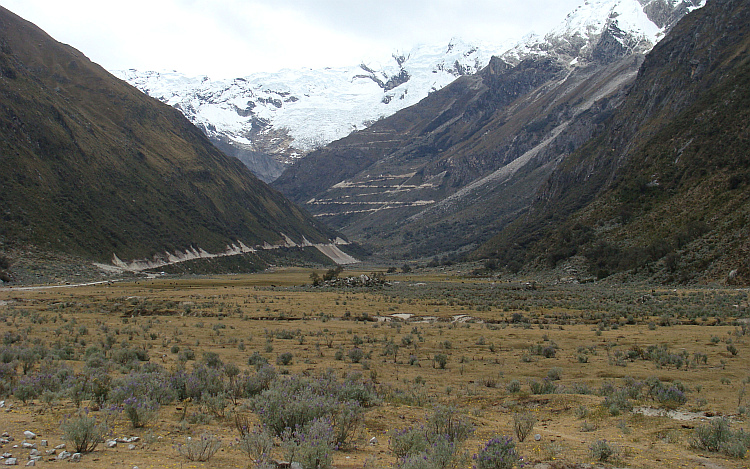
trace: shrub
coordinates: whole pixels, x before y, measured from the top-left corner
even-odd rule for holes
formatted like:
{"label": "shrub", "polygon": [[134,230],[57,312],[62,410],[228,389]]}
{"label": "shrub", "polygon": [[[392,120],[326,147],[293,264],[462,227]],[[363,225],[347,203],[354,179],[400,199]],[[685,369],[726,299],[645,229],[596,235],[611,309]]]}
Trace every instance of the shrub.
{"label": "shrub", "polygon": [[450,442],[455,443],[462,442],[469,438],[474,432],[474,426],[466,419],[461,417],[455,407],[438,405],[428,420],[428,427],[433,434],[438,435],[444,435]]}
{"label": "shrub", "polygon": [[279,365],[287,366],[291,364],[293,360],[293,354],[289,352],[284,352],[277,357],[276,364]]}
{"label": "shrub", "polygon": [[402,460],[398,466],[401,469],[446,469],[460,467],[465,459],[462,454],[458,450],[458,446],[443,436],[438,436],[434,442],[430,445],[421,453],[409,456]]}
{"label": "shrub", "polygon": [[201,364],[196,364],[191,373],[182,372],[178,372],[172,375],[172,387],[177,390],[177,394],[180,399],[191,398],[197,401],[203,400],[203,397],[218,395],[224,392],[225,388],[224,381],[224,373],[220,370],[216,368],[211,368]]}
{"label": "shrub", "polygon": [[333,443],[338,447],[342,447],[351,443],[364,420],[364,411],[356,401],[351,403],[341,404],[331,417],[331,423],[334,429],[332,439]]}
{"label": "shrub", "polygon": [[434,357],[434,363],[441,369],[445,369],[447,364],[448,358],[445,354],[436,354]]}
{"label": "shrub", "polygon": [[336,381],[334,376],[329,375],[318,378],[310,378],[295,376],[288,379],[277,379],[264,391],[253,399],[251,404],[263,423],[276,435],[281,435],[286,428],[296,429],[303,428],[314,420],[326,418],[336,426],[335,438],[341,444],[351,435],[360,419],[360,408],[372,405],[375,401],[374,392],[367,386],[357,381],[358,374],[348,378],[343,384]]}
{"label": "shrub", "polygon": [[30,400],[34,399],[40,395],[40,390],[36,382],[37,380],[33,377],[27,376],[23,376],[20,380],[14,391],[14,396],[19,399],[25,404]]}
{"label": "shrub", "polygon": [[134,429],[135,428],[141,428],[158,417],[159,405],[157,402],[142,398],[130,397],[123,401],[123,409],[126,416],[130,421]]}
{"label": "shrub", "polygon": [[303,469],[328,469],[332,467],[333,431],[332,425],[326,419],[315,419],[308,425],[294,430],[288,429],[281,435],[282,440],[281,447],[287,461],[299,463]]}
{"label": "shrub", "polygon": [[205,433],[197,438],[187,437],[185,444],[181,444],[177,445],[176,449],[178,453],[186,457],[188,460],[202,462],[208,461],[221,447],[221,442],[215,435]]}
{"label": "shrub", "polygon": [[516,436],[520,442],[523,442],[528,435],[533,429],[534,426],[537,421],[536,417],[528,412],[525,413],[513,413],[513,421],[514,431]]}
{"label": "shrub", "polygon": [[614,417],[624,411],[630,411],[633,409],[633,405],[628,398],[627,393],[623,390],[617,390],[617,391],[605,397],[604,401],[602,402],[602,406],[606,408]]}
{"label": "shrub", "polygon": [[348,356],[352,363],[358,363],[363,359],[365,355],[363,351],[358,347],[355,347],[348,352]]}
{"label": "shrub", "polygon": [[506,386],[507,391],[511,393],[516,393],[520,392],[521,388],[521,384],[520,381],[516,380],[511,380]]}
{"label": "shrub", "polygon": [[547,378],[553,381],[560,380],[562,376],[563,371],[562,368],[558,367],[552,367],[548,372]]}
{"label": "shrub", "polygon": [[581,405],[575,409],[575,414],[577,419],[583,419],[587,418],[590,414],[590,412],[589,408],[583,405]]}
{"label": "shrub", "polygon": [[541,383],[533,379],[529,383],[530,387],[533,394],[553,394],[557,393],[558,389],[557,385],[547,378],[544,378]]}
{"label": "shrub", "polygon": [[269,364],[267,359],[261,355],[255,350],[248,359],[248,365],[254,366],[258,369],[265,365]]}
{"label": "shrub", "polygon": [[619,451],[616,445],[608,443],[606,440],[597,440],[591,444],[589,448],[592,458],[598,461],[605,462],[613,456],[617,455]]}
{"label": "shrub", "polygon": [[268,388],[276,377],[277,375],[276,371],[271,365],[265,364],[267,365],[262,365],[254,375],[245,374],[237,380],[237,385],[240,390],[241,395],[246,398],[249,398],[259,394]]}
{"label": "shrub", "polygon": [[109,431],[109,427],[106,422],[97,422],[95,417],[88,415],[88,411],[81,411],[76,415],[65,419],[61,424],[61,429],[63,433],[63,439],[71,442],[76,452],[81,453],[86,453],[91,452],[103,441],[105,436]]}
{"label": "shrub", "polygon": [[687,398],[686,394],[675,386],[669,386],[671,387],[658,389],[655,395],[655,400],[664,407],[668,409],[675,409],[687,402]]}
{"label": "shrub", "polygon": [[239,449],[247,455],[252,460],[258,464],[269,459],[274,444],[273,439],[269,432],[263,427],[258,426],[251,430],[248,429],[242,434],[238,444]]}
{"label": "shrub", "polygon": [[163,372],[143,373],[135,372],[115,381],[112,385],[112,390],[110,394],[110,400],[118,404],[124,404],[125,400],[137,397],[141,402],[148,401],[152,401],[158,404],[163,405],[169,404],[177,397],[177,393],[170,382],[168,374]]}
{"label": "shrub", "polygon": [[737,458],[744,458],[746,452],[750,444],[750,434],[741,429],[737,431],[732,430],[728,419],[724,418],[712,420],[709,424],[700,426],[695,429],[694,435],[690,444],[693,448],[715,452],[721,452],[729,456]]}
{"label": "shrub", "polygon": [[424,427],[409,427],[409,428],[392,431],[389,442],[390,448],[396,457],[400,459],[404,459],[409,456],[425,452],[429,444],[426,431]]}
{"label": "shrub", "polygon": [[483,448],[473,457],[476,469],[512,469],[515,465],[519,463],[520,457],[515,448],[515,442],[509,437],[496,437],[486,442]]}

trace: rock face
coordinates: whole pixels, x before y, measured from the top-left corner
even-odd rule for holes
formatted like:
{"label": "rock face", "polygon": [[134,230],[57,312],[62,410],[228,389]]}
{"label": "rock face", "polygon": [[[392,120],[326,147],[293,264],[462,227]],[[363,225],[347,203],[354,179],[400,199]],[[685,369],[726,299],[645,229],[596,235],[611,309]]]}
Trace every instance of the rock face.
{"label": "rock face", "polygon": [[290,167],[272,184],[307,209],[310,213],[375,251],[390,257],[420,257],[467,250],[486,240],[524,212],[533,201],[537,191],[558,164],[587,141],[622,102],[637,73],[645,55],[683,13],[695,5],[687,2],[660,2],[661,7],[651,6],[662,25],[654,24],[645,9],[654,2],[630,0],[589,1],[568,16],[564,23],[544,37],[529,37],[499,57],[495,57],[479,74],[464,76],[411,107],[308,155]]}
{"label": "rock face", "polygon": [[0,204],[4,213],[0,229],[0,243],[19,246],[34,245],[43,250],[72,254],[107,263],[116,255],[122,260],[141,259],[159,252],[196,249],[219,253],[240,242],[248,246],[283,243],[287,237],[297,242],[327,242],[336,235],[299,210],[282,195],[254,177],[240,162],[219,152],[197,128],[173,108],[150,98],[88,60],[81,52],[60,43],[4,8],[0,8],[0,175]]}
{"label": "rock face", "polygon": [[626,99],[591,141],[560,163],[542,187],[538,198],[527,213],[481,249],[480,256],[495,257],[500,265],[542,262],[552,266],[575,257],[585,260],[592,274],[601,277],[625,271],[655,280],[669,282],[694,282],[717,281],[740,284],[750,282],[750,269],[745,261],[750,250],[747,222],[750,167],[747,124],[750,120],[750,60],[747,51],[750,11],[747,1],[716,0],[681,20],[647,57]]}

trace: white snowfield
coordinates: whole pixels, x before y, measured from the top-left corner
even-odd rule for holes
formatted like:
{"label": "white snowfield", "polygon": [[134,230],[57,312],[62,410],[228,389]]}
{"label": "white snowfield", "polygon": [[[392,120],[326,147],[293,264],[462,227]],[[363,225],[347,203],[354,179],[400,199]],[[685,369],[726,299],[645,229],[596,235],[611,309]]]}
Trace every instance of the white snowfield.
{"label": "white snowfield", "polygon": [[[423,99],[430,93],[446,86],[461,75],[476,73],[488,64],[492,56],[499,56],[508,63],[515,63],[527,57],[557,54],[567,46],[577,54],[571,58],[570,67],[584,66],[591,48],[605,29],[614,25],[630,39],[625,46],[648,50],[664,36],[664,31],[651,21],[643,10],[645,6],[655,1],[664,2],[674,9],[684,0],[586,0],[544,37],[531,33],[519,41],[502,44],[471,44],[455,38],[447,45],[418,45],[407,53],[396,53],[379,63],[358,64],[345,68],[282,70],[271,73],[258,73],[229,80],[213,80],[207,76],[187,77],[175,71],[167,72],[128,70],[111,72],[149,95],[177,108],[210,137],[225,137],[236,144],[255,151],[280,151],[293,158],[303,156],[309,151],[346,136]],[[290,147],[273,145],[284,133],[292,139]]]}
{"label": "white snowfield", "polygon": [[381,63],[360,64],[345,68],[282,70],[272,73],[260,73],[228,80],[212,80],[206,76],[187,77],[175,71],[165,72],[126,70],[111,72],[149,95],[177,108],[210,136],[221,134],[240,144],[254,146],[253,134],[268,124],[277,130],[287,131],[300,155],[365,127],[377,120],[417,103],[431,92],[442,88],[461,75],[473,73],[486,66],[492,56],[506,51],[512,44],[498,46],[474,45],[455,39],[450,44],[438,46],[419,45],[406,54],[395,53]]}

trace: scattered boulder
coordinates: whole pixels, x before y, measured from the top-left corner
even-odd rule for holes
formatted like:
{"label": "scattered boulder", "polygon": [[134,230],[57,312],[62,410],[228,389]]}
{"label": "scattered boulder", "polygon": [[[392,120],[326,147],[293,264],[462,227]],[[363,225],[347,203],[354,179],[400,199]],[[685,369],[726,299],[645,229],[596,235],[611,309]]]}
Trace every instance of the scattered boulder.
{"label": "scattered boulder", "polygon": [[72,462],[80,462],[82,457],[82,454],[77,452],[71,455],[70,460]]}
{"label": "scattered boulder", "polygon": [[32,432],[27,430],[28,431],[24,431],[24,437],[31,440],[35,439],[37,435],[36,434]]}
{"label": "scattered boulder", "polygon": [[13,457],[5,459],[4,464],[7,465],[17,465],[17,458],[14,458]]}
{"label": "scattered boulder", "polygon": [[58,460],[63,460],[67,459],[71,457],[71,453],[70,453],[66,451],[63,451],[59,453],[56,458]]}

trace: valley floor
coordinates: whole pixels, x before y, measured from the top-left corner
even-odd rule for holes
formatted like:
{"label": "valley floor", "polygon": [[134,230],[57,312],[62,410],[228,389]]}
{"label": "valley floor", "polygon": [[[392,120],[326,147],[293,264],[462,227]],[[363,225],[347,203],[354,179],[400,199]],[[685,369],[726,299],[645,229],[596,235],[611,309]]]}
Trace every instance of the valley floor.
{"label": "valley floor", "polygon": [[[526,440],[516,443],[526,467],[574,467],[578,463],[631,468],[748,468],[748,460],[710,451],[695,442],[699,431],[712,422],[727,422],[733,432],[747,425],[747,384],[750,383],[747,290],[555,285],[479,280],[437,273],[388,275],[388,284],[381,288],[310,287],[309,269],[284,269],[251,275],[134,280],[61,289],[0,289],[0,321],[3,322],[4,345],[0,346],[0,429],[16,440],[0,444],[0,451],[26,463],[31,450],[20,447],[27,429],[49,442],[49,447],[38,447],[44,456],[37,464],[46,467],[56,457],[43,452],[65,442],[61,422],[75,415],[77,407],[66,385],[44,389],[46,372],[68,368],[72,377],[96,375],[93,369],[107,370],[110,400],[89,414],[111,423],[107,439],[138,436],[139,440],[109,448],[103,444],[83,455],[79,467],[252,467],[250,459],[237,447],[240,434],[234,425],[234,413],[256,423],[265,418],[252,410],[253,397],[230,398],[233,379],[256,376],[256,364],[265,361],[276,369],[276,380],[328,374],[343,382],[346,376],[375,390],[377,402],[365,409],[364,419],[347,445],[333,452],[333,468],[386,468],[399,464],[390,444],[395,430],[424,426],[438,405],[454,406],[461,421],[470,422],[475,429],[460,450],[475,455],[491,437],[503,435],[516,438],[514,424],[519,415],[536,420]],[[211,399],[165,399],[142,428],[134,428],[121,403],[114,402],[118,387],[135,373],[158,373],[174,377],[179,370],[216,369],[224,390]],[[210,433],[222,441],[222,448],[207,463],[188,460],[178,453],[186,438]],[[615,451],[608,458],[591,446],[604,443]],[[282,460],[282,449],[277,438],[272,456]],[[80,402],[81,407],[93,407],[95,393]],[[472,460],[458,462],[458,467],[472,467]]]}

